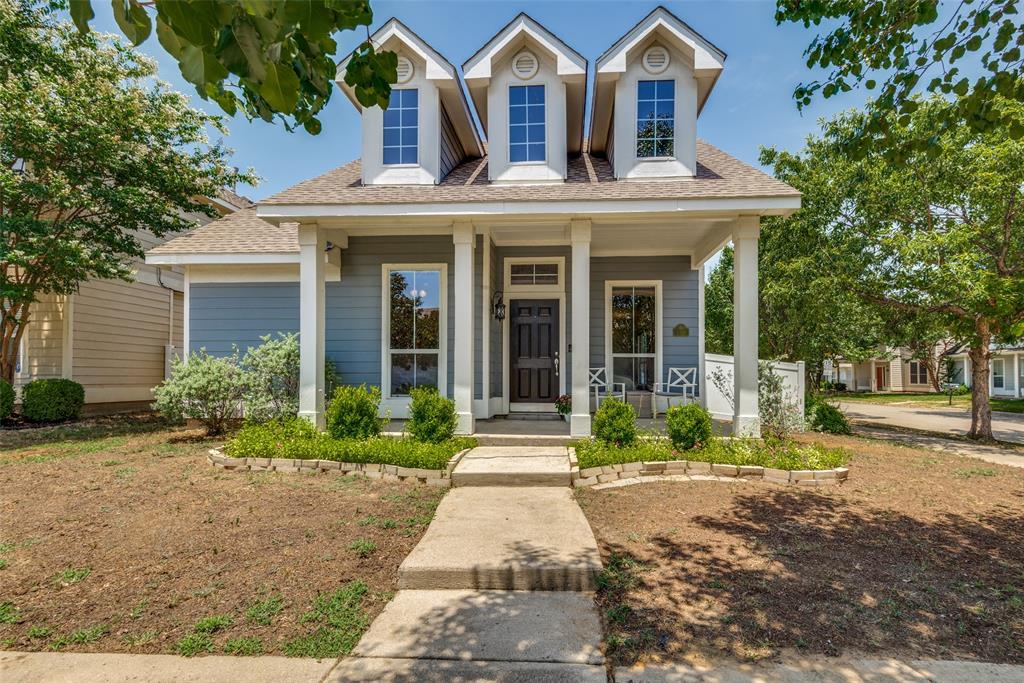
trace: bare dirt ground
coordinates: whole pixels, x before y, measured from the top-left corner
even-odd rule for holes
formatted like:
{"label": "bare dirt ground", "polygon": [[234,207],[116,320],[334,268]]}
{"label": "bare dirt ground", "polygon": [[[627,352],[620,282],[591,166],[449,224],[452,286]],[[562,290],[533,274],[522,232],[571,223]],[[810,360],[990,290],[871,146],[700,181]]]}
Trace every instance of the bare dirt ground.
{"label": "bare dirt ground", "polygon": [[608,655],[618,664],[665,661],[704,663],[726,660],[758,660],[784,655],[858,655],[1024,662],[1024,471],[971,458],[851,437],[801,437],[847,447],[853,454],[849,481],[845,485],[806,490],[767,483],[669,482],[597,491],[583,490],[577,496],[596,534],[607,567],[598,600],[604,619]]}
{"label": "bare dirt ground", "polygon": [[[198,433],[168,427],[148,417],[112,417],[68,427],[0,432],[0,649],[172,653],[181,639],[197,632],[196,623],[207,617],[225,617],[197,629],[213,636],[192,642],[199,650],[221,652],[230,641],[243,654],[288,652],[285,644],[313,633],[325,623],[303,619],[319,593],[331,593],[357,580],[368,587],[355,613],[345,612],[344,621],[358,631],[380,611],[396,587],[397,568],[424,531],[443,492],[429,487],[328,474],[228,473],[208,465],[205,451],[213,444]],[[325,643],[349,642],[359,632],[331,640]]]}

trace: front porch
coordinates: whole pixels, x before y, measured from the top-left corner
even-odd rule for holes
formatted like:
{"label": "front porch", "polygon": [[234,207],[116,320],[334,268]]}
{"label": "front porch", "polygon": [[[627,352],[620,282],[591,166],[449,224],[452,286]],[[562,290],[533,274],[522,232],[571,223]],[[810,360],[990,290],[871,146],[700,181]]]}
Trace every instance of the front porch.
{"label": "front porch", "polygon": [[[529,220],[503,215],[475,218],[425,219],[397,226],[364,218],[357,227],[338,217],[294,224],[299,244],[298,300],[301,364],[300,415],[322,426],[324,406],[324,358],[329,357],[339,368],[343,382],[380,385],[383,393],[382,413],[400,420],[407,416],[409,387],[431,385],[455,401],[459,433],[488,436],[565,438],[589,436],[594,399],[591,377],[597,368],[632,401],[647,396],[676,369],[691,371],[698,402],[707,403],[704,343],[704,263],[731,240],[735,248],[735,361],[730,414],[725,414],[742,434],[757,434],[757,282],[758,216],[702,212],[698,215],[605,215],[587,218],[550,216]],[[519,413],[553,413],[557,396],[571,396],[572,409],[569,423],[491,419]]]}

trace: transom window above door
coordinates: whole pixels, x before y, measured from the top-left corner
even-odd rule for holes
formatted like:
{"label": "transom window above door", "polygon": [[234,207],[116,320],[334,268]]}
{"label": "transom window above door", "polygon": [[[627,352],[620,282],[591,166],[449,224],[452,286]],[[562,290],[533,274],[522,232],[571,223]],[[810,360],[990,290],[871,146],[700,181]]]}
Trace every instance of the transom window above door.
{"label": "transom window above door", "polygon": [[510,285],[559,285],[559,263],[549,262],[551,263],[516,263],[510,264]]}
{"label": "transom window above door", "polygon": [[509,86],[509,161],[514,163],[521,162],[542,162],[546,160],[545,144],[546,140],[545,121],[545,90],[543,85]]}

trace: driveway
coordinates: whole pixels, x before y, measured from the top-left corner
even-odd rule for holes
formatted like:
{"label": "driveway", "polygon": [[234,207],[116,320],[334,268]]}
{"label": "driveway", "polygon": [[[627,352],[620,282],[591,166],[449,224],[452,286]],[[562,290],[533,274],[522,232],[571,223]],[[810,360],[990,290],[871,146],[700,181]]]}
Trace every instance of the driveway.
{"label": "driveway", "polygon": [[[854,421],[875,423],[905,428],[964,435],[969,432],[971,423],[970,414],[956,408],[909,407],[899,405],[841,402],[840,406],[849,418]],[[1024,444],[1024,414],[999,412],[992,412],[993,434],[998,440]]]}

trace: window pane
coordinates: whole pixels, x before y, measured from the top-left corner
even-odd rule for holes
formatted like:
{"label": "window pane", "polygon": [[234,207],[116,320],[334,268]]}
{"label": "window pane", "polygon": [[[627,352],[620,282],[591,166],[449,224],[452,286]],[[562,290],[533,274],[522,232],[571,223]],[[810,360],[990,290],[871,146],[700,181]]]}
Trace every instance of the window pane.
{"label": "window pane", "polygon": [[410,389],[415,386],[415,358],[414,354],[391,354],[391,393],[396,396],[401,395],[407,395]]}
{"label": "window pane", "polygon": [[418,101],[418,89],[407,89],[402,91],[402,104],[403,108],[413,108],[417,107]]}
{"label": "window pane", "polygon": [[417,143],[417,134],[418,132],[416,128],[404,128],[401,132],[401,144],[404,146],[415,146]]}
{"label": "window pane", "polygon": [[396,128],[385,128],[383,135],[383,143],[385,147],[391,147],[400,145],[401,135],[401,130]]}
{"label": "window pane", "polygon": [[418,110],[414,109],[403,109],[401,113],[401,123],[403,127],[415,126],[417,122],[417,114]]}
{"label": "window pane", "polygon": [[544,123],[544,105],[530,105],[528,108],[528,121],[531,123]]}
{"label": "window pane", "polygon": [[[383,121],[384,128],[398,127],[400,125],[401,117],[401,113],[397,106],[397,105],[392,104],[392,108],[390,108],[384,112]],[[395,91],[392,91],[392,96],[395,96]]]}
{"label": "window pane", "polygon": [[389,109],[384,112],[383,164],[415,164],[418,160],[418,91],[414,89],[398,90],[392,90]]}
{"label": "window pane", "polygon": [[627,391],[637,390],[652,391],[655,380],[654,373],[654,358],[648,357],[613,358],[613,374],[615,383],[624,383]]}
{"label": "window pane", "polygon": [[416,271],[415,276],[416,300],[416,324],[415,335],[416,349],[440,349],[440,273],[436,271]]}
{"label": "window pane", "polygon": [[512,86],[509,90],[510,105],[521,105],[526,103],[526,91],[524,86]]}
{"label": "window pane", "polygon": [[510,145],[510,161],[515,162],[520,162],[527,161],[528,150],[525,144]]}
{"label": "window pane", "polygon": [[655,293],[652,287],[635,289],[633,299],[633,353],[655,353],[656,325],[656,316]]}
{"label": "window pane", "polygon": [[530,142],[539,142],[543,143],[545,139],[544,128],[544,124],[538,125],[531,125],[527,128],[529,129],[528,138]]}
{"label": "window pane", "polygon": [[510,142],[514,144],[517,143],[525,143],[527,136],[527,126],[515,125],[510,126]]}
{"label": "window pane", "polygon": [[656,349],[656,300],[654,287],[615,287],[612,292],[612,354],[622,354],[635,353],[654,354]]}
{"label": "window pane", "polygon": [[416,354],[416,386],[420,387],[425,386],[438,387],[438,354],[422,353]]}
{"label": "window pane", "polygon": [[417,151],[415,147],[402,147],[401,162],[403,164],[413,164],[417,163]]}
{"label": "window pane", "polygon": [[638,122],[647,119],[653,118],[655,116],[656,104],[653,100],[639,100],[637,108],[637,116]]}
{"label": "window pane", "polygon": [[670,157],[674,156],[674,139],[659,139],[657,142],[657,148],[656,155],[659,157]]}
{"label": "window pane", "polygon": [[653,99],[656,91],[654,81],[646,80],[642,80],[638,82],[638,99]]}
{"label": "window pane", "polygon": [[510,124],[526,124],[526,118],[527,108],[524,106],[514,106],[510,108]]}
{"label": "window pane", "polygon": [[414,334],[414,284],[413,273],[408,271],[393,271],[390,276],[391,301],[390,308],[390,349],[412,349]]}
{"label": "window pane", "polygon": [[529,144],[528,160],[533,161],[543,161],[545,158],[545,147],[543,143],[539,144]]}
{"label": "window pane", "polygon": [[401,152],[400,148],[393,147],[383,149],[383,164],[397,164],[401,163]]}
{"label": "window pane", "polygon": [[655,107],[657,117],[660,119],[669,118],[673,118],[674,114],[674,102],[671,100],[658,100]]}
{"label": "window pane", "polygon": [[656,82],[657,86],[656,90],[658,99],[674,99],[674,80],[660,80]]}
{"label": "window pane", "polygon": [[544,104],[544,86],[536,85],[538,86],[528,86],[528,104]]}
{"label": "window pane", "polygon": [[399,107],[401,103],[401,91],[399,90],[392,89],[389,99],[389,106],[388,111],[395,107]]}
{"label": "window pane", "polygon": [[654,137],[659,139],[674,138],[674,120],[658,120],[654,126]]}
{"label": "window pane", "polygon": [[538,274],[557,275],[558,269],[558,264],[554,263],[542,263],[534,265],[534,272]]}

